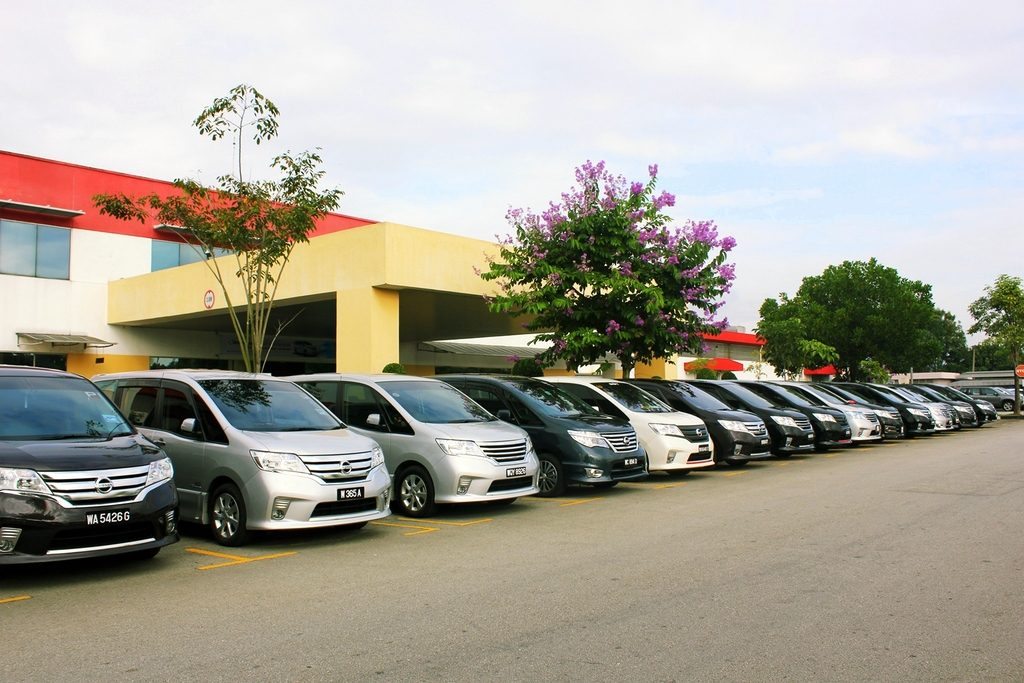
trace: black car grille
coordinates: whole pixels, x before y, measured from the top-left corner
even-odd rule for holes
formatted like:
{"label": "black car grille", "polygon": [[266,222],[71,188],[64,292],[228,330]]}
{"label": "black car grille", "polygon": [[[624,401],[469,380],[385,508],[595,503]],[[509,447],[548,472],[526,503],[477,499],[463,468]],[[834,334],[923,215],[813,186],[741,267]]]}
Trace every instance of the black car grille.
{"label": "black car grille", "polygon": [[631,430],[627,432],[609,433],[600,434],[609,444],[614,452],[619,453],[636,451],[638,443],[635,431]]}
{"label": "black car grille", "polygon": [[811,421],[807,418],[794,418],[794,422],[798,428],[804,431],[812,431]]}
{"label": "black car grille", "polygon": [[695,425],[679,426],[679,428],[682,432],[683,435],[688,441],[700,443],[709,441],[708,431],[705,425]]}
{"label": "black car grille", "polygon": [[371,468],[372,452],[356,452],[358,453],[312,455],[302,455],[298,456],[311,473],[325,481],[357,481],[366,479]]}
{"label": "black car grille", "polygon": [[758,421],[756,422],[745,422],[744,425],[746,428],[752,435],[760,437],[767,436],[767,427],[763,421]]}
{"label": "black car grille", "polygon": [[510,441],[478,442],[480,447],[487,456],[499,463],[508,463],[517,462],[525,460],[527,449],[525,440],[514,440]]}
{"label": "black car grille", "polygon": [[124,503],[132,501],[146,485],[150,465],[142,465],[133,467],[97,470],[63,471],[44,471],[39,473],[54,494],[76,506],[104,505],[115,503]]}
{"label": "black car grille", "polygon": [[376,511],[377,507],[377,503],[376,498],[366,498],[359,500],[344,500],[319,503],[314,509],[310,519],[347,515]]}
{"label": "black car grille", "polygon": [[528,476],[505,479],[494,480],[490,485],[488,491],[491,492],[497,492],[528,488],[532,486],[533,482],[532,477]]}

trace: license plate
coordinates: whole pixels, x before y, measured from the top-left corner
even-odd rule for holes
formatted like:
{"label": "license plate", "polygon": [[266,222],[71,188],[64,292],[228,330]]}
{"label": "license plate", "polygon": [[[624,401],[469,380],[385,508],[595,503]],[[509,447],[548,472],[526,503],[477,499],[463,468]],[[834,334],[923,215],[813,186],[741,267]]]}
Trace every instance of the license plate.
{"label": "license plate", "polygon": [[117,510],[104,512],[86,514],[86,521],[87,525],[97,525],[123,523],[130,521],[131,514],[130,510]]}
{"label": "license plate", "polygon": [[365,495],[364,492],[364,487],[358,487],[356,488],[338,489],[337,494],[338,500],[348,500],[363,499]]}
{"label": "license plate", "polygon": [[639,463],[639,459],[634,457],[635,458],[628,458],[624,459],[624,466],[634,466],[638,464]]}
{"label": "license plate", "polygon": [[761,439],[760,441],[760,445],[764,446],[769,444],[769,439]]}
{"label": "license plate", "polygon": [[709,452],[711,447],[707,444],[700,444],[698,447],[698,452],[704,453],[705,452]]}
{"label": "license plate", "polygon": [[527,469],[524,465],[523,467],[519,467],[509,468],[506,469],[506,477],[509,478],[524,476],[527,474]]}

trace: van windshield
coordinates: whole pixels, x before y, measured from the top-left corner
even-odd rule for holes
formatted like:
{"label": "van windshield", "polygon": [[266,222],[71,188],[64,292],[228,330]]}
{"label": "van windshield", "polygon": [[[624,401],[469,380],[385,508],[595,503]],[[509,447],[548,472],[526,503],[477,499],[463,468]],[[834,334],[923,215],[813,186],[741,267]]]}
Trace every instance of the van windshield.
{"label": "van windshield", "polygon": [[231,425],[237,429],[247,431],[277,432],[288,431],[319,431],[340,429],[344,426],[338,419],[307,393],[291,382],[247,378],[235,379],[202,380],[198,383],[209,395]]}
{"label": "van windshield", "polygon": [[80,378],[61,376],[48,377],[0,377],[0,440],[53,440],[83,438],[108,438],[132,434],[133,430],[117,409],[101,391],[88,381]]}
{"label": "van windshield", "polygon": [[540,380],[524,379],[512,379],[508,381],[510,385],[518,389],[532,399],[531,404],[544,414],[553,417],[577,417],[585,414],[589,415],[598,413],[581,399],[556,386]]}
{"label": "van windshield", "polygon": [[493,421],[494,417],[474,401],[450,385],[440,381],[383,381],[379,384],[389,396],[419,422],[433,424],[446,424],[484,422]]}
{"label": "van windshield", "polygon": [[622,382],[602,382],[594,384],[628,410],[639,413],[660,413],[675,412],[675,410],[652,395],[633,385]]}

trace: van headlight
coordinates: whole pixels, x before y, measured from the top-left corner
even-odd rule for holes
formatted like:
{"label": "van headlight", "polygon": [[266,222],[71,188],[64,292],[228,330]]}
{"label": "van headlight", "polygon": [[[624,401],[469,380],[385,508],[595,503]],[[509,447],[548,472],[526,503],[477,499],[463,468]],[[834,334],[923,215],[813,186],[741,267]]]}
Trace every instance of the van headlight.
{"label": "van headlight", "polygon": [[920,408],[907,408],[908,412],[918,417],[927,418],[931,416],[931,414],[928,410]]}
{"label": "van headlight", "polygon": [[375,445],[371,452],[371,469],[375,467],[380,466],[384,464],[384,455],[382,450],[379,445]]}
{"label": "van headlight", "polygon": [[446,439],[437,438],[436,442],[445,454],[451,456],[462,456],[466,455],[475,456],[485,456],[485,454],[478,444],[474,441],[468,440]]}
{"label": "van headlight", "polygon": [[608,443],[601,435],[596,432],[571,430],[568,431],[569,436],[575,441],[583,446],[592,448],[609,447]]}
{"label": "van headlight", "polygon": [[164,458],[159,460],[149,463],[149,469],[146,486],[173,478],[173,467],[170,458]]}
{"label": "van headlight", "polygon": [[719,424],[728,431],[742,433],[748,431],[743,422],[731,420],[718,420]]}
{"label": "van headlight", "polygon": [[297,455],[289,453],[252,450],[250,452],[257,465],[263,470],[279,472],[294,472],[308,474],[308,469]]}
{"label": "van headlight", "polygon": [[824,422],[836,422],[835,418],[833,415],[825,413],[813,413],[814,417],[818,419],[819,421]]}
{"label": "van headlight", "polygon": [[781,426],[785,426],[795,428],[798,426],[794,418],[787,416],[771,415],[772,420]]}
{"label": "van headlight", "polygon": [[48,487],[38,473],[33,470],[29,469],[0,468],[0,491],[27,492],[47,494],[51,493]]}
{"label": "van headlight", "polygon": [[670,436],[677,436],[682,437],[683,435],[679,426],[673,424],[651,423],[650,426],[653,431],[661,435]]}

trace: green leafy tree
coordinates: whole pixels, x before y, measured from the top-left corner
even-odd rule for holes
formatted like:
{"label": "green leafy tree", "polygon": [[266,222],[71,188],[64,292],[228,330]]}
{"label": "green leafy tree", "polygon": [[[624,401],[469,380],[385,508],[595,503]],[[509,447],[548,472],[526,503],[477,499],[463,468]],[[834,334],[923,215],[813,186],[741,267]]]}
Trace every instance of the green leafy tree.
{"label": "green leafy tree", "polygon": [[[280,176],[277,181],[243,179],[243,142],[250,137],[257,146],[278,135],[278,108],[253,87],[241,84],[203,110],[193,123],[200,134],[215,140],[230,137],[237,151],[237,174],[218,177],[216,188],[208,188],[195,181],[182,178],[173,182],[177,192],[166,197],[155,194],[133,197],[124,194],[96,195],[93,199],[101,213],[125,220],[148,221],[155,217],[161,223],[179,227],[187,240],[208,257],[203,260],[222,291],[234,333],[240,344],[243,364],[248,372],[262,371],[269,346],[265,342],[279,280],[296,243],[306,242],[318,219],[337,208],[343,193],[337,189],[320,190],[322,158],[316,152],[286,153],[275,156],[270,165]],[[243,302],[231,299],[236,285],[241,287]],[[228,252],[227,256],[213,259],[209,256]]]}
{"label": "green leafy tree", "polygon": [[489,300],[491,311],[531,318],[525,328],[538,333],[537,340],[553,342],[536,360],[546,366],[563,359],[570,368],[591,364],[609,354],[618,358],[627,377],[636,364],[687,353],[699,354],[704,345],[701,333],[713,333],[725,328],[726,320],[715,317],[734,278],[734,265],[726,263],[727,253],[736,245],[732,237],[720,237],[713,221],[689,222],[674,228],[664,209],[674,205],[675,197],[667,192],[656,193],[657,165],[650,166],[648,182],[631,182],[607,172],[604,162],[586,163],[576,170],[577,185],[539,215],[524,209],[511,209],[506,217],[515,231],[500,242],[500,252],[481,277],[496,284],[501,293]]}
{"label": "green leafy tree", "polygon": [[941,309],[936,309],[936,313],[930,327],[930,331],[937,341],[940,349],[939,355],[932,364],[922,367],[922,370],[929,371],[961,372],[970,368],[970,354],[963,328],[952,313]]}
{"label": "green leafy tree", "polygon": [[859,375],[864,381],[882,384],[887,384],[891,378],[890,374],[879,362],[872,359],[863,359],[858,365],[859,371]]}
{"label": "green leafy tree", "polygon": [[[939,362],[943,351],[943,343],[936,331],[936,321],[940,314],[933,304],[930,285],[900,277],[896,270],[882,265],[873,258],[868,261],[848,261],[826,268],[822,275],[806,277],[792,299],[782,294],[778,300],[765,300],[756,332],[766,340],[764,356],[782,372],[793,373],[801,366],[821,366],[821,361],[835,353],[833,363],[843,378],[861,379],[860,361],[870,357],[892,372],[905,372],[915,368],[924,368]],[[807,358],[808,353],[819,358]]]}
{"label": "green leafy tree", "polygon": [[511,374],[519,376],[534,377],[544,377],[544,367],[533,358],[520,358],[515,361],[511,370]]}
{"label": "green leafy tree", "polygon": [[[970,333],[984,333],[995,344],[1009,350],[1013,367],[1019,365],[1024,351],[1024,291],[1021,278],[1003,274],[998,276],[994,284],[985,288],[984,295],[970,304],[969,310],[975,322],[970,329]],[[1020,378],[1014,376],[1015,394],[1014,413],[1019,415],[1021,410],[1021,385]]]}
{"label": "green leafy tree", "polygon": [[972,348],[968,369],[980,371],[988,371],[1005,370],[1014,366],[1011,350],[991,339],[985,339]]}
{"label": "green leafy tree", "polygon": [[779,299],[766,299],[760,309],[760,322],[755,332],[766,341],[762,354],[765,360],[775,368],[777,373],[785,377],[794,378],[799,376],[805,368],[819,368],[838,361],[838,353],[833,347],[814,339],[806,339],[806,332],[796,304],[784,294],[780,294]]}

